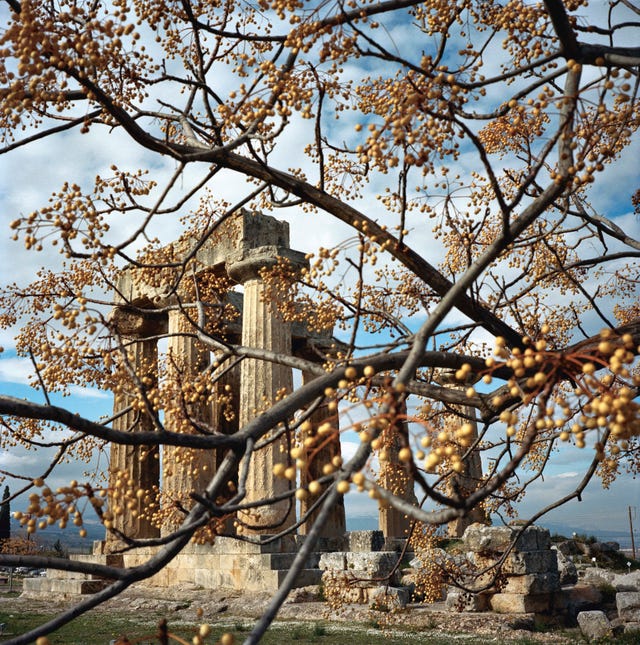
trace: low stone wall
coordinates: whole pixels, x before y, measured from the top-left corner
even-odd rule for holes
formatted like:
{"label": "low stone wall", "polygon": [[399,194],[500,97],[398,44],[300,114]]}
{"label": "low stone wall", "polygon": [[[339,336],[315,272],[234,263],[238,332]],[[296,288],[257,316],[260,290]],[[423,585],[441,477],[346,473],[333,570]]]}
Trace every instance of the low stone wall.
{"label": "low stone wall", "polygon": [[[227,588],[252,592],[274,592],[281,585],[295,557],[290,543],[279,540],[257,544],[219,537],[213,545],[189,545],[157,574],[141,583],[147,586],[166,587],[182,583],[192,583],[207,589]],[[61,595],[72,595],[97,592],[105,582],[94,576],[48,569],[46,578],[24,579],[24,594],[38,596],[51,592]],[[158,548],[137,549],[123,554],[100,553],[101,543],[96,543],[93,555],[75,556],[78,560],[113,566],[130,568],[142,565],[157,553]],[[318,568],[319,554],[312,554],[307,562],[307,567],[300,572],[295,585],[300,587],[320,583],[321,572]]]}
{"label": "low stone wall", "polygon": [[489,526],[474,524],[467,528],[463,536],[463,547],[466,552],[466,565],[461,566],[462,580],[467,588],[482,590],[477,593],[472,593],[455,588],[451,588],[447,597],[447,605],[451,610],[482,611],[489,609],[501,613],[540,613],[549,611],[552,606],[554,594],[560,590],[560,581],[556,551],[552,550],[549,530],[532,525],[524,530],[517,526]]}
{"label": "low stone wall", "polygon": [[409,588],[399,586],[400,572],[398,566],[398,552],[394,550],[382,550],[397,546],[396,541],[391,545],[385,541],[382,531],[353,531],[348,534],[348,550],[321,554],[318,567],[322,570],[322,583],[325,589],[325,597],[338,603],[348,603],[369,604],[380,608],[403,607],[410,601],[411,593]]}

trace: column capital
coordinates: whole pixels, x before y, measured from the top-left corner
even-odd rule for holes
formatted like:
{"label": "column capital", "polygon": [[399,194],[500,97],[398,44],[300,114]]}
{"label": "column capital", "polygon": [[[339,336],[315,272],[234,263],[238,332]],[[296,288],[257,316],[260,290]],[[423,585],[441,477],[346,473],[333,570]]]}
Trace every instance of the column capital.
{"label": "column capital", "polygon": [[227,273],[235,281],[241,284],[253,279],[260,279],[260,270],[275,266],[279,260],[285,260],[297,271],[309,265],[304,253],[289,248],[272,245],[268,245],[255,248],[245,249],[231,256],[227,262]]}

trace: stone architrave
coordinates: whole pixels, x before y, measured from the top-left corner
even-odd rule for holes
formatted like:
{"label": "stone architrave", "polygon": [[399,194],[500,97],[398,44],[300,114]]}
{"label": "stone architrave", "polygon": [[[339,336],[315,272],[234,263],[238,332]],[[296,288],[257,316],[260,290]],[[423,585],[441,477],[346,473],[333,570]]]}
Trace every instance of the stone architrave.
{"label": "stone architrave", "polygon": [[[417,505],[417,499],[414,492],[414,480],[410,470],[398,460],[401,447],[401,439],[398,425],[407,423],[401,418],[406,416],[406,407],[403,403],[402,409],[398,411],[400,416],[396,421],[394,425],[384,430],[381,436],[383,440],[383,448],[386,452],[387,459],[380,461],[380,471],[378,479],[379,486],[413,505]],[[379,529],[386,539],[405,538],[409,537],[411,521],[403,512],[396,509],[390,504],[380,499],[378,521]]]}
{"label": "stone architrave", "polygon": [[[312,481],[319,479],[323,474],[323,466],[341,455],[340,436],[336,434],[328,438],[327,443],[316,452],[315,447],[307,451],[307,464],[301,475],[301,486],[305,487]],[[337,502],[332,509],[328,519],[321,528],[319,538],[331,540],[344,538],[346,530],[346,521],[344,501],[343,495],[339,495]],[[337,419],[334,419],[335,413],[329,411],[326,404],[322,404],[312,413],[309,419],[315,430],[330,418],[337,426]],[[306,536],[309,532],[320,509],[316,509],[311,513],[304,523],[300,526],[299,533]],[[304,515],[317,499],[318,495],[300,501],[300,515]],[[313,374],[308,372],[303,372],[303,383],[308,383],[317,377]]]}
{"label": "stone architrave", "polygon": [[[193,325],[181,309],[171,309],[168,317],[167,382],[171,395],[166,398],[173,406],[165,410],[165,424],[167,429],[174,432],[195,433],[197,423],[211,426],[211,407],[198,391],[198,384],[202,388],[204,384],[198,382],[198,376],[209,367],[209,351],[194,335]],[[176,505],[186,509],[193,505],[189,493],[203,491],[215,470],[216,456],[214,450],[199,450],[165,445],[163,449],[163,503]],[[183,513],[179,511],[163,522],[162,532],[165,536],[180,525]]]}
{"label": "stone architrave", "polygon": [[[480,453],[475,449],[467,457],[464,462],[464,469],[459,473],[452,474],[449,481],[449,494],[453,494],[466,497],[475,491],[482,479],[483,473]],[[460,538],[468,526],[475,523],[490,524],[485,512],[481,507],[476,507],[463,517],[459,517],[448,523],[448,536]],[[473,431],[470,437],[470,446],[478,439],[478,433],[475,408],[469,406],[451,405],[451,409],[461,411],[459,416],[454,413],[449,414],[445,423],[460,425],[467,422],[471,424]],[[463,383],[455,379],[455,371],[442,369],[437,372],[434,380],[439,384],[454,388],[461,391],[474,384],[479,379],[474,376]]]}
{"label": "stone architrave", "polygon": [[[244,287],[242,331],[242,345],[265,350],[283,355],[291,355],[292,347],[291,325],[281,318],[274,303],[265,299],[265,286],[260,274],[261,270],[274,265],[283,256],[295,267],[307,265],[303,254],[289,249],[288,244],[285,248],[273,245],[242,249],[236,258],[227,265],[228,274]],[[264,502],[264,506],[240,513],[239,520],[246,525],[243,532],[257,534],[272,534],[286,529],[295,523],[295,499],[272,502],[274,496],[289,491],[294,484],[286,479],[274,477],[273,471],[275,464],[287,464],[287,438],[283,435],[252,454],[245,485],[246,489],[245,503]],[[240,424],[241,428],[263,411],[279,397],[292,391],[292,369],[265,359],[245,358],[241,365],[240,410]]]}

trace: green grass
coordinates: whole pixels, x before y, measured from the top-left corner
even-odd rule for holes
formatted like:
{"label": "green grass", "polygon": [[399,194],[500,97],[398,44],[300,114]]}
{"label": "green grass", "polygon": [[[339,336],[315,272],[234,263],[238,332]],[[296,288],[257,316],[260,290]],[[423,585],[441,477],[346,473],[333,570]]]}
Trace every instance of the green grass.
{"label": "green grass", "polygon": [[[279,621],[268,630],[261,643],[265,645],[282,645],[289,642],[299,645],[403,645],[414,643],[422,645],[450,645],[452,639],[444,635],[432,635],[426,630],[391,628],[387,630],[384,625],[331,623],[326,621],[308,622]],[[132,617],[120,616],[102,611],[85,614],[49,636],[52,645],[106,645],[112,640],[124,635],[135,645],[157,645],[158,641],[154,636],[160,616],[146,615],[144,624]],[[6,630],[0,639],[23,633],[45,622],[52,614],[1,611],[0,622],[6,623]],[[214,644],[224,632],[234,633],[236,645],[240,645],[254,626],[252,621],[235,619],[214,625],[207,643]],[[198,627],[198,621],[194,620],[192,624],[169,625],[169,631],[176,634],[189,644]],[[470,636],[462,641],[465,645],[481,645],[487,641],[483,638]]]}
{"label": "green grass", "polygon": [[[104,613],[97,614],[89,612],[66,625],[49,636],[52,645],[94,645],[107,644],[112,640],[125,635],[131,640],[142,637],[147,635],[153,637],[156,628],[153,624],[141,625],[139,620],[115,616]],[[22,634],[42,624],[52,618],[55,614],[29,613],[2,611],[0,615],[0,621],[6,625],[2,638]],[[179,635],[192,637],[194,632],[181,629]],[[141,641],[140,645],[154,642],[153,638]]]}

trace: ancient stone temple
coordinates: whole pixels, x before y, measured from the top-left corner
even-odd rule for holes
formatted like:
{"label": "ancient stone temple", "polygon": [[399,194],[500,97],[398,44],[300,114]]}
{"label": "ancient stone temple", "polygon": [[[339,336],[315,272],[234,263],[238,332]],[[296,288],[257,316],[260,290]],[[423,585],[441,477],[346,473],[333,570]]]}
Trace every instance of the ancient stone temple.
{"label": "ancient stone temple", "polygon": [[[119,277],[115,307],[109,321],[126,354],[126,371],[134,380],[130,391],[118,385],[114,398],[114,428],[131,432],[160,430],[162,422],[140,394],[161,387],[166,404],[162,425],[173,432],[215,431],[231,435],[293,387],[292,369],[275,362],[227,355],[202,341],[199,330],[224,341],[322,363],[337,344],[331,335],[312,332],[303,324],[285,322],[267,293],[262,270],[284,262],[293,273],[307,266],[304,253],[290,249],[288,224],[268,216],[242,211],[224,221],[206,241],[181,240],[162,250],[165,263],[179,268],[170,271],[128,266]],[[203,490],[224,456],[213,450],[189,450],[167,446],[161,448],[111,445],[108,509],[121,508],[110,520],[105,540],[94,544],[94,555],[77,557],[118,566],[135,566],[149,559],[156,546],[124,550],[118,534],[141,540],[167,535],[177,528],[192,502],[190,492]],[[273,591],[279,586],[315,516],[307,499],[300,504],[301,522],[297,522],[294,497],[246,511],[221,522],[213,544],[190,545],[148,583],[163,586],[189,581],[207,588],[229,587],[251,591]],[[284,432],[255,451],[248,465],[244,502],[260,502],[287,492],[295,483],[273,474],[275,465],[287,462],[288,438]],[[351,542],[346,531],[344,502],[341,497],[323,526],[317,550],[345,551]],[[33,582],[43,592],[78,593],[95,591],[96,580],[76,574],[50,571],[50,577]],[[390,543],[407,535],[408,520],[384,505],[379,513],[380,538]],[[302,484],[320,477],[322,465],[341,454],[338,436],[301,471]],[[297,580],[298,587],[318,582],[321,575],[318,552]],[[314,410],[310,421],[317,427],[333,414],[326,405]],[[393,490],[407,499],[414,499],[412,479]],[[381,475],[381,483],[398,481],[392,462]],[[389,461],[397,461],[397,445],[389,449]],[[188,257],[190,273],[178,274]],[[273,535],[292,529],[284,538],[273,539]],[[315,377],[311,373],[302,373],[303,383]],[[236,534],[251,538],[250,542],[236,540]],[[146,387],[135,387],[135,378]],[[197,396],[205,390],[209,397]]]}
{"label": "ancient stone temple", "polygon": [[[196,308],[196,288],[210,299],[216,299],[216,285],[236,284],[242,287],[242,293],[236,291],[222,296],[226,300],[202,322],[204,332],[208,326],[227,341],[280,354],[301,356],[319,362],[332,343],[329,336],[309,333],[302,325],[292,325],[281,318],[274,303],[266,297],[261,271],[284,261],[292,272],[306,266],[305,254],[290,249],[288,224],[266,216],[243,211],[224,222],[210,239],[199,247],[193,242],[177,242],[166,255],[181,260],[190,256],[194,275],[158,283],[133,267],[123,272],[117,289],[123,304],[112,313],[111,322],[121,337],[131,337],[132,318],[139,320],[132,348],[132,368],[138,375],[147,369],[136,358],[157,355],[157,339],[161,333],[168,336],[164,378],[167,399],[183,403],[165,409],[164,425],[170,431],[195,432],[194,424],[219,432],[233,434],[284,392],[291,392],[293,384],[291,368],[273,362],[246,357],[237,365],[222,361],[197,337],[199,313]],[[164,504],[187,509],[191,505],[190,492],[203,490],[221,458],[215,452],[164,447],[162,458],[162,482],[157,468],[147,471],[145,480],[140,479],[137,463],[148,461],[146,448],[132,449],[113,446],[111,458],[111,472],[134,481],[133,487],[162,490]],[[250,503],[284,494],[292,485],[289,480],[273,477],[274,466],[287,460],[287,439],[284,435],[254,453],[247,476],[245,502]],[[288,499],[262,507],[258,512],[241,513],[236,520],[244,535],[273,534],[287,529],[295,523],[295,506]],[[153,537],[158,531],[147,523],[133,521],[125,515],[115,519],[115,527],[133,538]],[[326,526],[327,537],[343,536],[345,530],[344,509],[336,507],[333,520]],[[208,388],[212,382],[211,403],[203,403],[202,396],[186,401],[185,386]],[[181,513],[162,520],[162,534],[169,534],[179,525]],[[149,429],[149,420],[140,415],[139,421],[131,425],[131,430]],[[125,396],[115,399],[114,416],[129,404]],[[229,390],[226,406],[221,405],[219,394]],[[228,525],[223,533],[230,535],[233,527]],[[121,426],[130,422],[125,413]],[[113,533],[109,533],[106,541],[113,540]]]}

